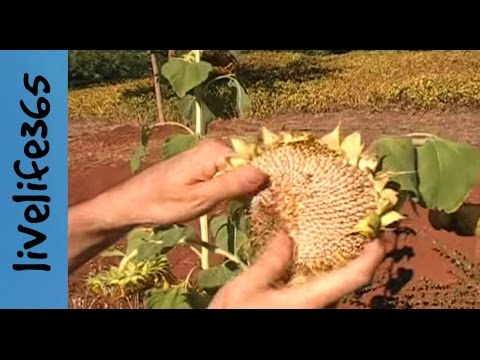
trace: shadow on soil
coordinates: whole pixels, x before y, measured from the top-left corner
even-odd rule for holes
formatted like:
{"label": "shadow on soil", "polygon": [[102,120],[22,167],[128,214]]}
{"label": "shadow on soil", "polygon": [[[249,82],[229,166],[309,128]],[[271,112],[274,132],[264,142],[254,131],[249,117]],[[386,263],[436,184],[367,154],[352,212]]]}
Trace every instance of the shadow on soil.
{"label": "shadow on soil", "polygon": [[428,215],[430,224],[437,230],[443,230],[454,233],[460,236],[474,236],[478,234],[480,235],[480,204],[472,203],[464,203],[455,213],[448,214],[438,211],[429,211]]}
{"label": "shadow on soil", "polygon": [[[368,305],[370,309],[394,309],[399,307],[396,296],[398,296],[401,290],[413,279],[414,272],[412,269],[400,268],[393,272],[394,264],[398,263],[405,258],[410,259],[415,256],[414,249],[408,245],[398,249],[398,241],[400,236],[405,236],[416,235],[412,229],[408,228],[401,228],[395,232],[395,248],[386,255],[386,260],[390,258],[393,260],[390,265],[386,282],[382,286],[384,294],[373,296]],[[460,236],[468,237],[480,235],[480,204],[465,203],[454,213],[448,214],[436,211],[429,211],[429,223],[437,230],[442,230],[454,233]],[[400,306],[403,308],[409,308],[408,302]]]}
{"label": "shadow on soil", "polygon": [[400,236],[415,236],[416,232],[412,229],[407,227],[403,227],[395,230],[395,246],[393,250],[386,254],[385,259],[392,259],[389,268],[387,269],[388,275],[383,287],[383,294],[379,295],[373,296],[369,303],[368,307],[372,309],[393,309],[397,308],[395,296],[399,294],[402,289],[413,279],[414,271],[403,267],[398,268],[396,271],[393,270],[394,266],[405,258],[410,259],[415,256],[414,248],[410,246],[404,246],[398,249],[398,243]]}

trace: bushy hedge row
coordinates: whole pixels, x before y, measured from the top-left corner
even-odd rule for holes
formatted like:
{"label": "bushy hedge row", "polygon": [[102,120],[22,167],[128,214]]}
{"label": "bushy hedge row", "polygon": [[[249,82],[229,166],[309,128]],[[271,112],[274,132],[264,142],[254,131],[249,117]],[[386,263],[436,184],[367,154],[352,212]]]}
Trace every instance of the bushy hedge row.
{"label": "bushy hedge row", "polygon": [[[87,85],[115,83],[121,81],[138,79],[149,75],[151,72],[150,60],[146,51],[130,50],[84,50],[78,51],[74,50],[69,52],[69,85],[71,88],[82,87]],[[323,55],[346,52],[338,50],[302,50],[301,53],[312,55]],[[159,55],[159,60],[161,63],[166,60],[167,50],[160,50]],[[240,53],[248,53],[252,51],[241,50]],[[177,51],[182,54],[182,49]]]}
{"label": "bushy hedge row", "polygon": [[[238,75],[246,86],[252,100],[251,116],[262,118],[281,113],[316,112],[335,111],[345,109],[449,109],[463,107],[480,108],[480,51],[354,51],[339,55],[315,56],[295,52],[261,51],[244,54],[241,58],[241,68]],[[70,113],[72,117],[90,118],[94,117],[125,118],[155,116],[154,90],[150,78],[120,84],[80,90],[72,90],[70,94]],[[169,91],[165,103],[166,115],[171,119],[178,119],[174,97]]]}
{"label": "bushy hedge row", "polygon": [[141,78],[149,75],[151,71],[150,60],[146,51],[129,50],[109,51],[97,50],[87,51],[83,50],[79,51],[69,51],[69,87],[78,87],[95,84],[102,84],[116,82],[123,80]]}

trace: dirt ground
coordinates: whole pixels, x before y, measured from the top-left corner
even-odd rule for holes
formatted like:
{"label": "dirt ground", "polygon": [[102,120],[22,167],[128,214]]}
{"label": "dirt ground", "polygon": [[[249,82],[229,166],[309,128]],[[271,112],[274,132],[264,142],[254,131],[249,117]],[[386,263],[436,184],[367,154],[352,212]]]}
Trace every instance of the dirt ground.
{"label": "dirt ground", "polygon": [[[461,237],[449,232],[434,230],[429,223],[427,212],[421,209],[417,215],[408,205],[403,211],[410,216],[404,226],[412,230],[407,234],[388,234],[387,241],[389,252],[369,292],[351,297],[340,304],[339,308],[418,307],[480,307],[480,298],[475,302],[469,300],[480,288],[480,271],[471,270],[467,280],[461,280],[454,274],[464,262],[446,257],[437,248],[446,246],[445,253],[452,255],[456,251],[465,256],[468,261],[480,262],[480,237]],[[268,121],[240,120],[216,121],[210,125],[210,136],[217,137],[256,132],[262,124],[276,130],[308,130],[320,134],[330,131],[340,122],[346,131],[360,130],[366,142],[385,134],[395,135],[416,132],[426,132],[480,146],[480,113],[411,113],[399,112],[367,113],[351,111],[340,113],[277,117]],[[138,127],[131,125],[101,126],[97,123],[82,123],[71,120],[69,134],[69,204],[73,206],[131,177],[128,160],[138,144],[140,132]],[[97,258],[87,264],[70,277],[70,307],[76,308],[115,307],[137,307],[140,299],[124,301],[99,299],[88,293],[84,286],[84,278],[91,271],[105,265],[105,261]],[[179,249],[170,254],[174,276],[182,279],[198,262],[196,256],[187,249]],[[158,146],[167,135],[180,130],[168,127],[157,130],[149,147],[150,154],[147,160],[149,164],[160,160]],[[469,201],[480,204],[480,187],[472,192]],[[442,296],[451,300],[439,301]]]}

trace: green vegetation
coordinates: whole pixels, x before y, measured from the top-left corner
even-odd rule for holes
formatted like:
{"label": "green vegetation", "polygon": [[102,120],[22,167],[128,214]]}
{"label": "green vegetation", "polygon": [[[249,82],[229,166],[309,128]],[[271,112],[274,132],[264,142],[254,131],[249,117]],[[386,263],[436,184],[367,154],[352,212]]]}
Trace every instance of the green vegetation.
{"label": "green vegetation", "polygon": [[[113,51],[109,50],[74,50],[69,52],[69,84],[71,88],[75,88],[108,83],[116,83],[128,80],[133,80],[143,78],[150,75],[151,71],[150,64],[147,54],[149,52],[142,50],[117,50]],[[343,53],[347,51],[329,50],[304,50],[300,53],[312,55],[327,55],[337,53]],[[159,61],[162,65],[167,59],[168,50],[157,50],[156,54]],[[184,54],[185,50],[176,50],[178,54]],[[246,51],[242,50],[241,53],[250,53],[253,51]]]}
{"label": "green vegetation", "polygon": [[[167,228],[139,229],[130,233],[126,252],[115,251],[106,253],[121,257],[120,265],[91,276],[87,282],[94,292],[106,295],[123,297],[132,292],[144,293],[144,305],[148,308],[186,308],[207,307],[210,297],[209,289],[221,287],[225,281],[238,274],[244,264],[237,253],[242,247],[236,240],[247,236],[236,230],[231,218],[225,216],[215,217],[209,221],[208,216],[204,215],[200,218],[201,236],[200,242],[196,241],[193,230],[188,227],[177,225]],[[189,135],[173,135],[166,140],[161,150],[165,158],[172,157],[192,147],[205,135],[209,123],[218,111],[224,113],[225,99],[234,101],[237,116],[241,117],[248,108],[250,103],[243,87],[237,79],[234,71],[236,60],[227,54],[222,57],[227,61],[222,64],[207,62],[208,57],[214,62],[215,57],[210,57],[206,51],[194,50],[179,58],[171,58],[161,68],[162,74],[178,97],[178,110],[195,131],[180,125],[189,131]],[[201,288],[190,287],[189,278],[178,284],[171,283],[165,275],[167,271],[165,253],[177,246],[189,246],[201,258],[202,272],[200,278]],[[154,127],[166,124],[161,122],[155,125],[145,123],[142,128],[140,143],[130,162],[132,172],[138,171],[146,151],[148,142]],[[210,268],[209,259],[209,251],[225,256],[226,260],[223,264]],[[225,86],[233,90],[233,99],[229,97],[232,93],[228,91],[226,97],[214,95],[224,95]],[[210,230],[214,233],[216,246],[210,244]],[[232,243],[236,244],[235,253],[229,253]],[[211,91],[214,83],[219,94]],[[200,252],[193,246],[201,246]]]}
{"label": "green vegetation", "polygon": [[[161,69],[175,95],[169,95],[170,109],[172,115],[181,113],[192,129],[189,135],[172,135],[162,145],[161,152],[171,158],[193,146],[208,132],[208,124],[214,111],[207,111],[211,103],[206,101],[211,82],[227,80],[227,88],[232,88],[236,95],[233,99],[228,96],[220,97],[214,103],[220,107],[233,100],[239,117],[249,111],[255,116],[267,116],[279,111],[324,111],[333,109],[384,106],[424,108],[442,108],[452,106],[476,106],[480,98],[471,64],[480,64],[477,52],[359,52],[340,55],[314,56],[288,52],[259,52],[246,55],[242,58],[240,71],[221,75],[214,72],[215,66],[201,58],[202,51],[194,50],[181,59],[170,59]],[[178,224],[165,228],[136,229],[129,235],[127,251],[109,253],[122,258],[120,265],[94,275],[88,280],[92,289],[102,294],[123,296],[132,291],[144,294],[144,305],[148,308],[205,308],[213,294],[226,283],[251,265],[253,260],[250,256],[249,222],[246,215],[247,203],[231,201],[227,212],[210,218],[200,217],[201,233],[199,242],[192,228]],[[394,188],[384,200],[393,204],[397,203],[396,190],[401,195],[400,202],[409,201],[428,210],[452,214],[460,211],[468,194],[480,177],[480,149],[430,134],[413,133],[395,137],[385,136],[375,141],[376,157],[372,174],[380,173],[392,175],[390,184]],[[194,285],[189,282],[190,277],[179,283],[169,282],[165,253],[179,246],[188,246],[203,260],[198,284]],[[88,94],[95,106],[104,109],[100,92],[107,91],[122,96],[129,91],[133,92],[132,98],[137,98],[131,83],[73,91],[71,101],[79,93]],[[134,172],[139,169],[152,128],[150,124],[144,124],[139,147],[132,157],[131,165]],[[340,147],[355,158],[351,149],[363,150],[358,132],[342,141],[352,144]],[[119,109],[128,115],[122,99],[112,95],[110,117]],[[225,257],[223,263],[211,267],[208,261],[208,251]],[[368,218],[367,228],[374,229],[382,224],[377,217]],[[154,100],[145,80],[145,104],[154,104]],[[330,136],[342,138],[336,129]],[[140,86],[144,80],[138,80],[135,86]]]}
{"label": "green vegetation", "polygon": [[149,60],[146,51],[134,51],[130,50],[110,51],[93,50],[93,51],[74,50],[69,52],[69,87],[81,87],[94,84],[100,84],[111,83],[131,79],[141,78],[150,75],[151,72]]}
{"label": "green vegetation", "polygon": [[[257,51],[245,53],[239,57],[240,67],[236,76],[245,86],[251,101],[249,116],[263,118],[282,113],[311,113],[352,109],[374,110],[393,109],[443,110],[480,107],[480,51],[354,51],[341,54],[320,55],[302,52]],[[138,78],[110,85],[98,85],[83,89],[72,88],[69,97],[70,118],[76,120],[87,119],[91,120],[124,121],[135,119],[156,119],[155,95],[151,78],[148,58],[144,52],[136,54],[137,58],[123,54],[119,54],[114,62],[115,71],[125,78]],[[165,115],[168,121],[182,121],[177,109],[177,97],[164,80],[163,89]],[[91,65],[97,78],[109,81],[113,78],[110,62],[105,61],[104,65]],[[131,60],[120,66],[121,55]],[[82,66],[78,65],[75,73],[81,73]],[[82,60],[76,60],[76,64],[81,64]],[[85,59],[85,67],[89,64]]]}

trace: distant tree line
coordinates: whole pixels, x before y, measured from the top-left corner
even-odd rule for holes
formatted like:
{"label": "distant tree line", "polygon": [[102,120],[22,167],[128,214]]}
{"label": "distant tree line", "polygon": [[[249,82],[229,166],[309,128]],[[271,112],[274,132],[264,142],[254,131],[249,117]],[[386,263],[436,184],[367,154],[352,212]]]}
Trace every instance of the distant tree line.
{"label": "distant tree line", "polygon": [[[151,76],[152,70],[152,66],[148,51],[144,50],[73,50],[69,52],[69,87],[81,87],[98,84],[104,84],[113,83],[129,79],[134,79]],[[169,56],[178,56],[189,50],[155,50],[156,57],[160,67],[167,60]],[[293,51],[316,55],[338,54],[348,52],[348,50],[277,50],[280,51]],[[240,53],[254,51],[252,50],[239,50]]]}

